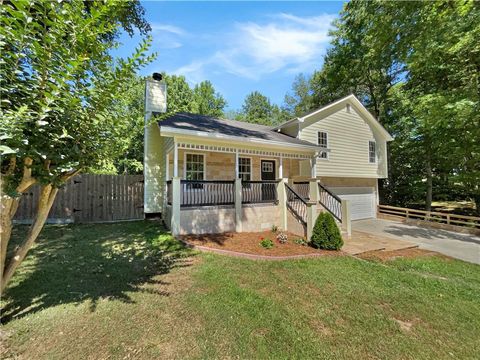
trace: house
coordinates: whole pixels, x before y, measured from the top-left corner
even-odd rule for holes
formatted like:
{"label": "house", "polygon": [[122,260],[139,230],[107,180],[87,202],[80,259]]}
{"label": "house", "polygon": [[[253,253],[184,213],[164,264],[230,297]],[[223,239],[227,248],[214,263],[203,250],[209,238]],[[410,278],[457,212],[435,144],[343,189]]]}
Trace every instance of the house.
{"label": "house", "polygon": [[214,233],[232,231],[261,231],[273,225],[308,236],[312,229],[314,221],[320,211],[330,211],[348,234],[351,220],[376,217],[376,207],[378,203],[378,179],[387,178],[387,142],[393,139],[353,94],[303,116],[274,127],[222,119],[196,114],[178,113],[159,121],[155,121],[155,112],[164,112],[166,105],[166,90],[163,83],[149,79],[146,89],[145,166],[145,194],[144,209],[146,216],[159,213],[174,234],[203,233]]}

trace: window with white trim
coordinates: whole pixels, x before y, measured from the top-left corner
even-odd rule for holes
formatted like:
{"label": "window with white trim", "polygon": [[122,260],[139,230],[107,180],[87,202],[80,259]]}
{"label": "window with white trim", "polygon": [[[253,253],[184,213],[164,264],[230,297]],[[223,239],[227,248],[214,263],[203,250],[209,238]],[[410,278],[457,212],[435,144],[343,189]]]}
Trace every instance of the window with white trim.
{"label": "window with white trim", "polygon": [[239,176],[242,180],[243,181],[250,181],[251,179],[251,159],[249,158],[244,158],[240,157],[238,166],[239,166],[238,172]]}
{"label": "window with white trim", "polygon": [[369,162],[372,163],[376,163],[376,142],[374,141],[369,141]]}
{"label": "window with white trim", "polygon": [[205,180],[204,158],[204,154],[191,154],[187,153],[186,156],[185,179],[188,180]]}
{"label": "window with white trim", "polygon": [[328,133],[326,132],[319,131],[318,134],[318,145],[326,150],[320,151],[319,157],[322,159],[328,159],[328,154],[327,150],[328,146]]}

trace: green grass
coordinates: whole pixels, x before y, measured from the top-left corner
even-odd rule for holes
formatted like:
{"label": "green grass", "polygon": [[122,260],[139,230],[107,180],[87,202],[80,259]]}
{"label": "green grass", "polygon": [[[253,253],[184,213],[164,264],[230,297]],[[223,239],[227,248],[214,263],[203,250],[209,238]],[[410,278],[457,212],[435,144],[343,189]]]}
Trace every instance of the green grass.
{"label": "green grass", "polygon": [[480,324],[480,266],[433,256],[413,259],[399,259],[385,263],[371,262],[348,257],[335,257],[279,262],[255,261],[193,252],[184,248],[153,222],[133,222],[120,224],[46,227],[36,246],[18,272],[3,299],[4,315],[1,337],[5,356],[41,359],[79,358],[211,358],[420,359],[480,358],[478,342]]}

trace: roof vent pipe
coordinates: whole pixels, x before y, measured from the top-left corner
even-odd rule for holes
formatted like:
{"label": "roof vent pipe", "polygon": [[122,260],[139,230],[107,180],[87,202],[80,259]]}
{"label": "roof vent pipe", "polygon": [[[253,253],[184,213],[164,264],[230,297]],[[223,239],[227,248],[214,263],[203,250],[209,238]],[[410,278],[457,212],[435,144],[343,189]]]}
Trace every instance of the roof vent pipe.
{"label": "roof vent pipe", "polygon": [[152,74],[152,78],[157,81],[161,81],[163,77],[161,73],[158,73],[156,72]]}

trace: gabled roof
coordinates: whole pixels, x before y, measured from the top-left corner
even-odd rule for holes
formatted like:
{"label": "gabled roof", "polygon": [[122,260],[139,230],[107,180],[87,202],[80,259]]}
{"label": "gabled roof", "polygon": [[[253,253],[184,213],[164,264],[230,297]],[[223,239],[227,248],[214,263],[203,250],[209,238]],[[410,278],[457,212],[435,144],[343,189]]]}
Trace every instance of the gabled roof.
{"label": "gabled roof", "polygon": [[223,119],[204,115],[180,112],[158,122],[161,131],[166,131],[173,129],[187,133],[198,132],[215,135],[218,137],[235,138],[240,141],[248,139],[256,139],[267,143],[271,143],[302,146],[303,147],[308,147],[312,149],[318,148],[318,146],[309,142],[302,140],[274,131],[268,126],[232,120]]}
{"label": "gabled roof", "polygon": [[326,105],[318,109],[296,118],[288,121],[282,124],[272,128],[272,130],[280,130],[287,127],[297,124],[302,123],[307,119],[313,116],[326,112],[331,109],[337,106],[344,104],[349,103],[355,107],[360,113],[366,121],[389,141],[393,140],[393,138],[374,116],[370,113],[355,95],[352,94],[347,96],[336,101]]}

